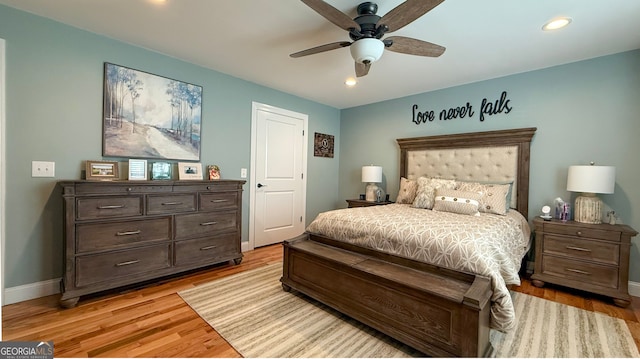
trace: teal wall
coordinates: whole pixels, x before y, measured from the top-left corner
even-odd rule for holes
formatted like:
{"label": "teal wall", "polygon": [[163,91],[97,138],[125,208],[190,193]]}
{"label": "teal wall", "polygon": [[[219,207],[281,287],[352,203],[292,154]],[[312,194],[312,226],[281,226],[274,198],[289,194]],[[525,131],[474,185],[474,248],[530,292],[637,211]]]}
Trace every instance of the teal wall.
{"label": "teal wall", "polygon": [[[307,221],[311,220],[320,212],[334,207],[338,197],[338,178],[325,174],[338,172],[340,145],[336,145],[336,158],[313,157],[313,132],[332,134],[339,140],[339,110],[133,46],[0,5],[0,38],[6,39],[6,188],[6,216],[4,266],[6,288],[62,277],[62,202],[55,184],[57,180],[79,178],[84,160],[102,160],[102,123],[103,63],[108,62],[203,86],[202,164],[219,164],[223,178],[240,179],[240,168],[250,168],[250,141],[252,100],[309,115]],[[32,160],[55,161],[56,178],[31,178],[31,164]],[[248,240],[249,182],[243,195],[243,242]]]}
{"label": "teal wall", "polygon": [[[570,165],[587,164],[591,161],[601,165],[612,165],[617,168],[615,194],[600,195],[606,206],[616,211],[622,221],[635,229],[640,230],[640,87],[640,50],[628,52],[421,94],[344,110],[341,114],[340,198],[353,198],[365,190],[360,180],[361,165],[375,164],[383,166],[384,188],[395,199],[399,184],[399,149],[395,141],[397,138],[529,127],[538,127],[531,146],[530,219],[539,214],[544,204],[551,205],[555,197],[573,201],[575,195],[566,191],[567,170]],[[508,114],[504,113],[486,117],[483,122],[479,121],[480,104],[484,98],[493,101],[500,98],[501,91],[507,91],[512,109]],[[437,117],[441,110],[465,105],[469,101],[476,113],[470,118],[441,121]],[[636,237],[631,248],[630,279],[640,283],[640,238]],[[433,122],[417,125],[412,122],[412,107],[416,103],[421,111],[434,110],[436,118]]]}
{"label": "teal wall", "polygon": [[[374,163],[383,166],[385,187],[393,199],[398,189],[399,164],[396,138],[528,127],[539,128],[532,142],[530,208],[531,217],[556,197],[573,198],[566,188],[567,166],[592,162],[617,167],[617,182],[614,195],[600,195],[606,205],[614,209],[624,223],[640,230],[640,191],[637,186],[639,177],[640,129],[640,50],[565,65],[343,110],[339,110],[152,52],[70,27],[0,5],[0,38],[6,39],[7,98],[6,117],[6,216],[4,265],[6,288],[60,277],[62,273],[62,202],[54,184],[57,179],[79,179],[83,161],[101,159],[103,62],[109,62],[203,86],[202,164],[220,164],[224,178],[239,178],[240,168],[250,168],[251,102],[256,101],[309,115],[309,135],[318,132],[336,135],[336,155],[333,159],[313,157],[312,135],[309,137],[308,166],[307,221],[312,220],[319,212],[346,205],[343,199],[355,197],[365,189],[359,178],[361,165]],[[440,110],[464,105],[468,102],[474,107],[474,117],[416,125],[412,121],[412,105],[417,104],[420,110]],[[480,123],[478,113],[482,99],[497,100],[502,91],[507,91],[513,111],[490,116]],[[56,161],[56,178],[31,178],[31,160]],[[640,283],[640,241],[637,237],[632,248],[630,280]],[[248,239],[248,182],[243,199],[243,241]]]}

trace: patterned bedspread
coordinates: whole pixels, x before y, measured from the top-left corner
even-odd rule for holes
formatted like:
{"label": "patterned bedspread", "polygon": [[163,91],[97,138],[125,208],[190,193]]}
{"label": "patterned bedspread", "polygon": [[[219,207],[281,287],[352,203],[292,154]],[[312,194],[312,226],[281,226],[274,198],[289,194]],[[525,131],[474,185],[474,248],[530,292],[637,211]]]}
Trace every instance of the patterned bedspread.
{"label": "patterned bedspread", "polygon": [[308,232],[327,236],[334,239],[452,269],[484,275],[491,279],[493,292],[491,310],[491,327],[503,331],[508,331],[515,326],[515,311],[507,286],[511,284],[520,285],[519,271],[522,259],[529,248],[530,240],[530,229],[526,219],[518,211],[510,210],[506,216],[482,213],[478,216],[473,216],[415,208],[401,203],[379,206],[362,207],[336,210],[322,213],[306,228]]}

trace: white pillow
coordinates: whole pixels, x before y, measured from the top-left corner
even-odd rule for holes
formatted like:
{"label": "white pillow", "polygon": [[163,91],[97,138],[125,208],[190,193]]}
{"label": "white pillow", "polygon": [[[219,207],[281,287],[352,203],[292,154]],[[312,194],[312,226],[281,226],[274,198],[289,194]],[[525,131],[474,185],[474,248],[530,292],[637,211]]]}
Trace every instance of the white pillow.
{"label": "white pillow", "polygon": [[408,204],[412,204],[415,198],[418,185],[416,181],[407,179],[402,176],[400,184],[400,188],[396,199],[396,203]]}
{"label": "white pillow", "polygon": [[457,189],[462,191],[475,192],[481,195],[479,212],[490,213],[505,215],[509,208],[508,195],[512,184],[486,184],[475,182],[458,182]]}
{"label": "white pillow", "polygon": [[432,209],[434,204],[435,194],[436,189],[440,188],[449,189],[455,189],[456,184],[455,180],[442,179],[427,177],[421,177],[417,179],[418,186],[416,196],[412,204],[413,207],[420,208]]}
{"label": "white pillow", "polygon": [[440,188],[436,190],[435,201],[433,208],[434,211],[450,212],[459,214],[479,216],[480,215],[478,209],[479,208],[481,195],[475,192],[470,192],[445,189]]}

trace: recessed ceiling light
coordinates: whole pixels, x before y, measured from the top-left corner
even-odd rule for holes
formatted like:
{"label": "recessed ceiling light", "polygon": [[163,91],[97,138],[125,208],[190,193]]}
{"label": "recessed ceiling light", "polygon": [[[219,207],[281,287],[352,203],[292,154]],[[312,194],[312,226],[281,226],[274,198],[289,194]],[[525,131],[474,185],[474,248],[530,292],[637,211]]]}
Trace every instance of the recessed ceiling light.
{"label": "recessed ceiling light", "polygon": [[562,28],[570,24],[572,20],[571,18],[567,17],[560,17],[552,20],[548,22],[543,25],[542,29],[546,31],[555,30]]}
{"label": "recessed ceiling light", "polygon": [[345,80],[345,85],[349,87],[352,87],[356,85],[357,83],[356,79],[352,78],[347,78],[349,79]]}

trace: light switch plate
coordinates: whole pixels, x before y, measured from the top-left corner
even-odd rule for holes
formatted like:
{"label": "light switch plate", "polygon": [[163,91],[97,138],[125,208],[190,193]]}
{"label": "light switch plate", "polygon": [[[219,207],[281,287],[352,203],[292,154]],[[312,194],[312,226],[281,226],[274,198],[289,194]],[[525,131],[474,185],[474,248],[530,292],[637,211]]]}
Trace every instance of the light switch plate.
{"label": "light switch plate", "polygon": [[241,171],[241,178],[246,178],[247,176],[247,170],[246,168],[242,168]]}
{"label": "light switch plate", "polygon": [[55,177],[55,162],[45,161],[32,161],[32,177]]}

